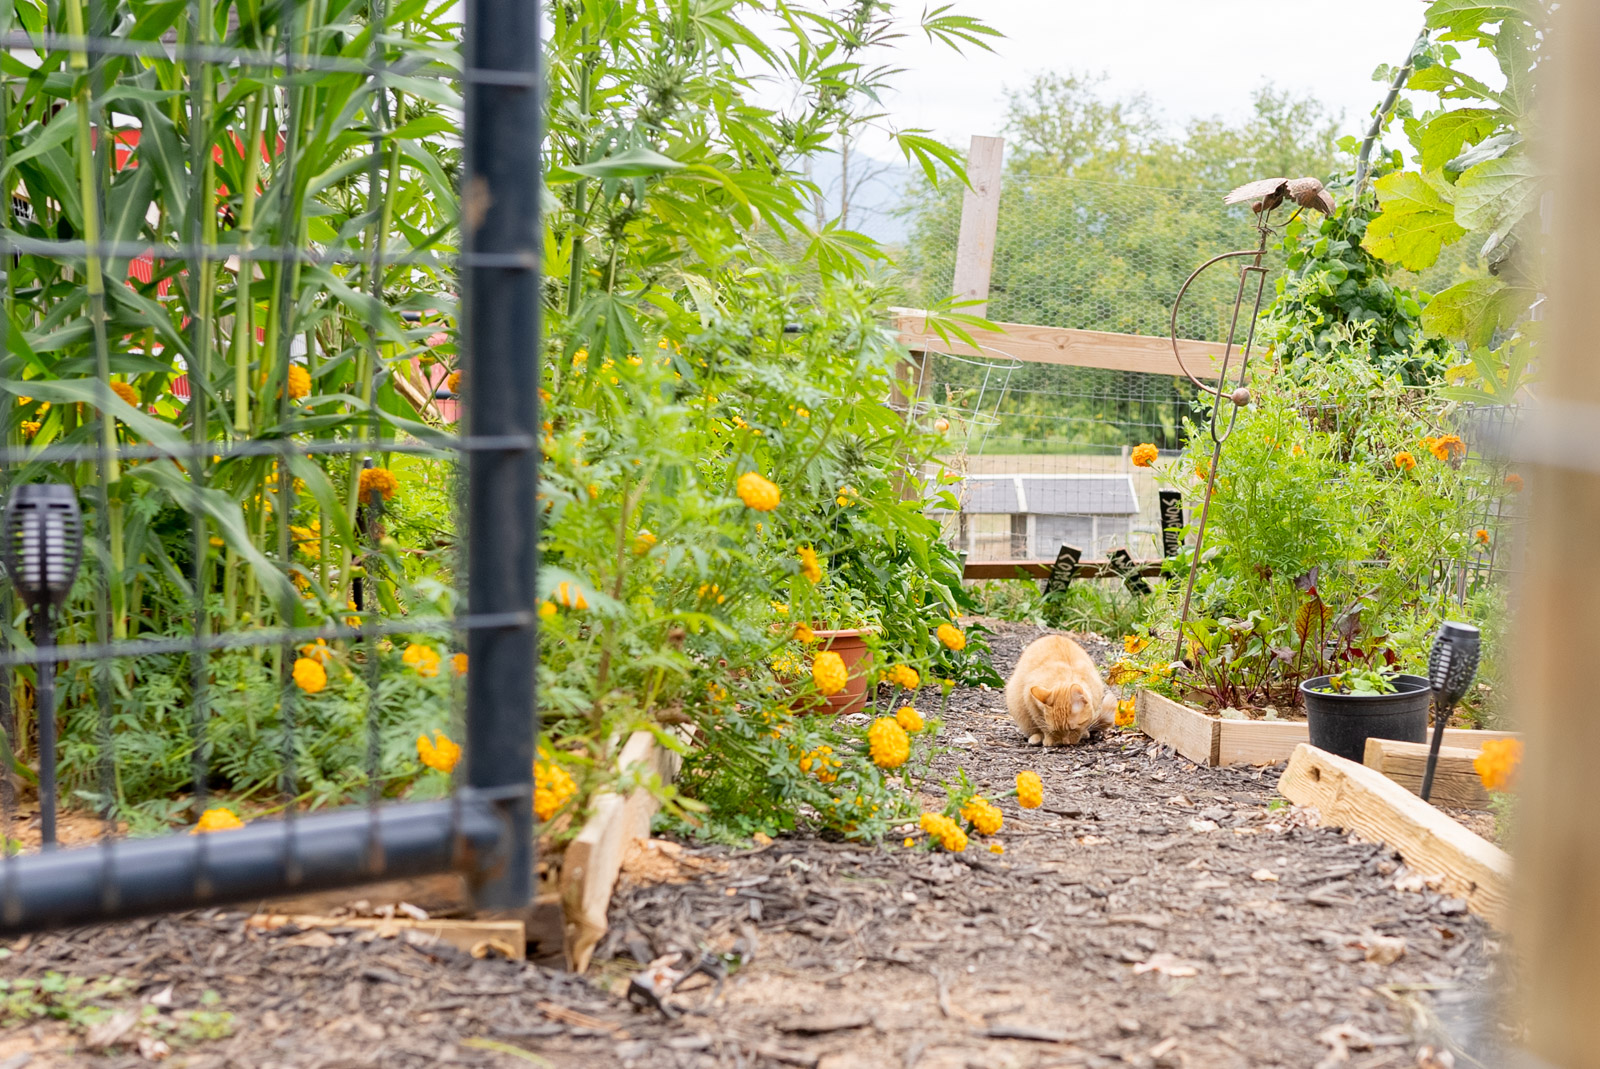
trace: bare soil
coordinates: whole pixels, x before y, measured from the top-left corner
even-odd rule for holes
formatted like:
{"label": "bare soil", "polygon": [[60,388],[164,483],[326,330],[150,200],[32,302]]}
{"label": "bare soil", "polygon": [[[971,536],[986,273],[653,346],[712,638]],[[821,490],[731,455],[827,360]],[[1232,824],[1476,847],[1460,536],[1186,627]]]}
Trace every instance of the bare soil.
{"label": "bare soil", "polygon": [[[1496,935],[1454,898],[1395,888],[1406,870],[1390,851],[1320,827],[1274,796],[1278,769],[1202,769],[1137,734],[1115,734],[1081,747],[1044,751],[1024,746],[996,691],[960,688],[952,696],[934,780],[957,769],[999,795],[1023,768],[1037,769],[1046,784],[1045,808],[1027,812],[1002,799],[1005,827],[958,855],[794,837],[743,850],[685,844],[638,856],[612,903],[612,929],[588,978],[357,933],[247,930],[244,915],[216,912],[56,933],[15,942],[0,963],[0,978],[123,975],[135,985],[106,1008],[135,1008],[147,1018],[105,1049],[90,1050],[83,1017],[14,1026],[0,1036],[0,1068],[146,1065],[140,1037],[168,1035],[172,1066],[352,1069],[445,1065],[595,1067],[816,1066],[820,1069],[1103,1066],[1320,1069],[1434,1065],[1424,1047],[1448,1043],[1486,1065],[1499,1065],[1487,1003],[1499,957]],[[681,953],[687,963],[708,952],[733,968],[723,980],[696,976],[665,999],[669,1011],[629,1004],[623,993],[641,963]],[[226,1039],[182,1038],[170,1022],[200,1007],[206,989],[234,1016]],[[1007,627],[994,640],[996,668],[1005,675],[1034,629]]]}

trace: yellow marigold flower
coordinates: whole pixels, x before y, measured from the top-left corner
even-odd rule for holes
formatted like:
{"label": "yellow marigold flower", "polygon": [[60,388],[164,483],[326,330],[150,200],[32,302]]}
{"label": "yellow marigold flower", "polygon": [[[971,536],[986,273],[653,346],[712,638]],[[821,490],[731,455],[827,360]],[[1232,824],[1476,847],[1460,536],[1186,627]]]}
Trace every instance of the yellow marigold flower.
{"label": "yellow marigold flower", "polygon": [[968,838],[965,832],[956,822],[942,814],[934,813],[923,813],[920,819],[921,828],[940,843],[943,848],[950,852],[963,852],[968,844]]}
{"label": "yellow marigold flower", "polygon": [[817,641],[814,631],[806,623],[796,623],[793,635],[794,640],[805,644],[809,644]]}
{"label": "yellow marigold flower", "polygon": [[358,489],[358,499],[372,505],[380,497],[384,500],[390,500],[397,490],[397,481],[390,469],[379,467],[361,469],[359,474]]}
{"label": "yellow marigold flower", "polygon": [[1509,738],[1484,741],[1479,754],[1474,758],[1474,766],[1486,790],[1495,791],[1504,790],[1510,785],[1522,757],[1523,745],[1519,739]]}
{"label": "yellow marigold flower", "polygon": [[1410,471],[1414,469],[1416,465],[1416,460],[1412,453],[1408,451],[1401,451],[1394,456],[1393,461],[1395,467],[1403,471]]}
{"label": "yellow marigold flower", "polygon": [[304,366],[297,364],[290,364],[286,376],[286,383],[288,395],[291,399],[298,400],[309,395],[312,383],[309,371]]}
{"label": "yellow marigold flower", "polygon": [[557,607],[554,602],[547,600],[542,602],[539,607],[539,615],[541,619],[548,620],[554,617],[558,611]]}
{"label": "yellow marigold flower", "polygon": [[908,848],[912,848],[914,844],[914,838],[907,836],[903,842],[903,847]]}
{"label": "yellow marigold flower", "polygon": [[1504,482],[1511,493],[1520,493],[1524,486],[1524,477],[1517,473],[1511,472],[1505,476]]}
{"label": "yellow marigold flower", "polygon": [[780,491],[776,485],[752,470],[740,476],[736,484],[737,494],[747,507],[759,511],[768,512],[776,508],[780,501]]}
{"label": "yellow marigold flower", "polygon": [[1003,845],[998,842],[990,843],[989,850],[990,852],[997,855],[1003,854],[1005,849]]}
{"label": "yellow marigold flower", "polygon": [[17,406],[25,406],[32,403],[32,398],[25,396],[18,396],[17,401]]}
{"label": "yellow marigold flower", "polygon": [[452,655],[451,660],[452,670],[458,675],[462,675],[466,674],[468,666],[468,655],[463,652],[459,652]]}
{"label": "yellow marigold flower", "polygon": [[570,582],[564,581],[558,584],[555,593],[555,600],[569,609],[586,610],[589,606],[581,590]]}
{"label": "yellow marigold flower", "polygon": [[587,362],[589,354],[586,349],[580,348],[574,354],[572,358],[572,367],[577,368],[581,367]]}
{"label": "yellow marigold flower", "polygon": [[536,817],[541,821],[547,821],[577,793],[577,785],[570,773],[552,761],[540,761],[535,762],[535,785],[534,808]]}
{"label": "yellow marigold flower", "polygon": [[1151,641],[1149,637],[1135,634],[1124,635],[1122,640],[1125,653],[1129,655],[1136,655],[1144,650]]}
{"label": "yellow marigold flower", "polygon": [[459,369],[450,373],[446,379],[446,387],[450,393],[459,395],[462,378],[462,373]]}
{"label": "yellow marigold flower", "polygon": [[109,384],[111,391],[129,405],[138,408],[140,399],[137,391],[131,384],[120,381],[114,381]]}
{"label": "yellow marigold flower", "polygon": [[1490,535],[1487,529],[1477,529],[1474,536],[1477,542],[1486,546],[1490,541]]}
{"label": "yellow marigold flower", "polygon": [[819,781],[825,784],[831,784],[837,780],[837,770],[842,767],[842,761],[834,755],[831,746],[822,745],[802,755],[799,762],[799,767],[803,773],[814,774]]}
{"label": "yellow marigold flower", "polygon": [[894,719],[880,717],[875,720],[868,730],[869,749],[874,763],[883,768],[896,768],[904,764],[909,757],[910,741],[905,729]]}
{"label": "yellow marigold flower", "polygon": [[1144,669],[1125,659],[1118,659],[1107,671],[1106,677],[1108,682],[1116,687],[1143,679],[1146,673]]}
{"label": "yellow marigold flower", "polygon": [[1158,458],[1159,454],[1157,448],[1151,443],[1141,443],[1132,450],[1130,457],[1131,462],[1137,467],[1150,467]]}
{"label": "yellow marigold flower", "polygon": [[1038,808],[1042,805],[1044,796],[1042,782],[1037,772],[1030,770],[1025,770],[1018,773],[1016,779],[1016,786],[1018,803],[1021,808]]}
{"label": "yellow marigold flower", "polygon": [[789,612],[789,606],[783,602],[774,600],[770,604],[775,613],[781,616],[786,616]]}
{"label": "yellow marigold flower", "polygon": [[917,710],[913,706],[907,705],[901,707],[896,713],[895,719],[901,728],[910,733],[917,733],[923,730],[925,726],[925,721]]}
{"label": "yellow marigold flower", "polygon": [[42,424],[40,421],[22,421],[20,426],[24,436],[30,438],[36,435],[41,428]]}
{"label": "yellow marigold flower", "polygon": [[296,660],[292,669],[293,682],[305,693],[316,694],[324,690],[327,684],[327,674],[323,665],[317,660],[307,657],[301,657]]}
{"label": "yellow marigold flower", "polygon": [[897,665],[888,670],[887,677],[890,682],[899,687],[909,690],[917,690],[920,685],[920,678],[916,670],[906,665]]}
{"label": "yellow marigold flower", "polygon": [[231,810],[221,807],[213,807],[204,811],[196,824],[191,830],[190,834],[198,834],[237,829],[245,826]]}
{"label": "yellow marigold flower", "polygon": [[847,670],[840,655],[830,650],[818,653],[812,665],[812,679],[823,695],[831,695],[843,690],[848,680]]}
{"label": "yellow marigold flower", "polygon": [[433,647],[423,644],[412,643],[408,645],[402,655],[402,661],[413,668],[421,677],[433,678],[438,675],[441,657]]}
{"label": "yellow marigold flower", "polygon": [[814,584],[820,582],[823,574],[822,568],[816,553],[811,546],[800,546],[797,552],[798,557],[801,563],[801,574],[809,581]]}
{"label": "yellow marigold flower", "polygon": [[961,630],[949,623],[940,625],[936,630],[936,636],[942,645],[951,650],[959,652],[964,649],[967,643],[967,638]]}
{"label": "yellow marigold flower", "polygon": [[641,528],[636,537],[633,544],[633,550],[636,555],[644,555],[658,543],[657,537],[647,529]]}
{"label": "yellow marigold flower", "polygon": [[[344,619],[347,626],[358,629],[361,625],[361,618],[358,616],[347,616]],[[352,599],[347,599],[347,609],[355,611],[357,607]]]}
{"label": "yellow marigold flower", "polygon": [[440,731],[434,731],[434,740],[429,740],[426,735],[419,735],[416,742],[416,747],[419,759],[426,766],[447,774],[454,770],[462,754],[461,747]]}
{"label": "yellow marigold flower", "polygon": [[1134,725],[1136,714],[1136,704],[1133,698],[1120,699],[1116,704],[1115,719],[1115,727],[1126,727]]}
{"label": "yellow marigold flower", "polygon": [[997,807],[980,796],[973,796],[961,809],[961,816],[970,823],[979,834],[992,835],[1003,826],[1003,814]]}
{"label": "yellow marigold flower", "polygon": [[302,657],[313,660],[321,664],[325,665],[333,659],[333,650],[327,644],[325,639],[319,637],[314,643],[310,643],[300,647],[300,653]]}

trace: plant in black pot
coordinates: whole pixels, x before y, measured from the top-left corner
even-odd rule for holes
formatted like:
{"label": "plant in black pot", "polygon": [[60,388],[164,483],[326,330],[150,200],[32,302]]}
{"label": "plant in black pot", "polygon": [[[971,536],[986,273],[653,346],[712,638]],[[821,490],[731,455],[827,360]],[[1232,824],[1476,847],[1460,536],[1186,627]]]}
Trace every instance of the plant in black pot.
{"label": "plant in black pot", "polygon": [[1300,687],[1306,708],[1310,743],[1320,749],[1359,762],[1364,760],[1366,740],[1370,737],[1416,742],[1426,741],[1431,690],[1427,678],[1371,668],[1353,668],[1337,674],[1320,676],[1305,680]]}

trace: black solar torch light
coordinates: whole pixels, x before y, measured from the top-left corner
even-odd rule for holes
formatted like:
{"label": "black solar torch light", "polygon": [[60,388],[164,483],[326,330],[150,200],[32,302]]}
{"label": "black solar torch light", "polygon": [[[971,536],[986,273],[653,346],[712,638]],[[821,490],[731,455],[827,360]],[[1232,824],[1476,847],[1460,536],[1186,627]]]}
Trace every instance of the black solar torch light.
{"label": "black solar torch light", "polygon": [[[51,614],[64,604],[80,568],[83,548],[82,518],[75,491],[68,485],[36,482],[15,488],[2,513],[4,565],[14,587],[30,609],[36,648],[46,654],[55,648]],[[37,720],[39,740],[39,789],[42,845],[48,850],[56,842],[56,784],[55,661],[49,658],[37,665]]]}
{"label": "black solar torch light", "polygon": [[1428,801],[1445,727],[1455,706],[1465,694],[1476,673],[1480,651],[1480,629],[1473,625],[1447,621],[1441,627],[1430,652],[1428,673],[1432,692],[1434,727],[1420,798]]}

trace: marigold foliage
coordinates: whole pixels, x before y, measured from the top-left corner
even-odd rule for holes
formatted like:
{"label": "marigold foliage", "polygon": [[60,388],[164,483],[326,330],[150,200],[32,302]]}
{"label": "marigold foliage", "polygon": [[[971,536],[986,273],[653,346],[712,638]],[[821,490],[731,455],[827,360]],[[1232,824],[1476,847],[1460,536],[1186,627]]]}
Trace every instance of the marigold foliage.
{"label": "marigold foliage", "polygon": [[1514,778],[1522,757],[1523,745],[1519,739],[1493,739],[1484,742],[1479,753],[1474,760],[1474,767],[1487,791],[1500,791],[1507,789]]}
{"label": "marigold foliage", "polygon": [[746,472],[737,479],[736,487],[738,495],[746,506],[757,511],[770,512],[778,506],[781,497],[779,489],[775,484],[755,472]]}
{"label": "marigold foliage", "polygon": [[1029,809],[1042,807],[1044,797],[1042,781],[1037,772],[1030,770],[1025,770],[1018,773],[1016,779],[1017,800],[1020,807]]}
{"label": "marigold foliage", "polygon": [[963,805],[960,812],[963,819],[967,820],[978,833],[984,835],[991,835],[999,831],[1003,824],[1003,814],[997,806],[980,796],[975,795]]}
{"label": "marigold foliage", "polygon": [[967,638],[961,630],[949,623],[940,625],[936,630],[936,636],[942,645],[951,650],[959,652],[964,649],[967,643]]}
{"label": "marigold foliage", "polygon": [[317,660],[307,657],[297,658],[292,669],[292,678],[299,689],[308,694],[315,694],[324,690],[327,684],[327,675],[324,666]]}
{"label": "marigold foliage", "polygon": [[925,812],[921,816],[919,823],[922,830],[949,852],[963,852],[968,844],[968,838],[965,832],[954,820],[940,813]]}
{"label": "marigold foliage", "polygon": [[361,501],[368,504],[375,504],[379,498],[386,500],[392,499],[397,489],[397,481],[393,473],[388,468],[374,467],[360,470],[358,485],[358,496]]}
{"label": "marigold foliage", "polygon": [[442,732],[434,731],[434,740],[429,740],[426,735],[419,735],[416,742],[418,757],[424,765],[447,774],[451,772],[458,763],[462,753],[461,747]]}
{"label": "marigold foliage", "polygon": [[540,760],[535,762],[535,780],[534,811],[538,820],[547,821],[577,793],[577,785],[573,777],[563,768],[552,761]]}
{"label": "marigold foliage", "polygon": [[213,807],[204,811],[196,824],[191,830],[190,834],[198,834],[237,829],[246,826],[229,808]]}
{"label": "marigold foliage", "polygon": [[1151,443],[1141,443],[1132,450],[1130,457],[1131,462],[1137,467],[1151,467],[1159,457],[1158,449]]}
{"label": "marigold foliage", "polygon": [[900,767],[908,760],[910,751],[910,741],[906,731],[895,719],[880,717],[875,720],[868,730],[869,749],[873,760],[879,767],[887,769]]}
{"label": "marigold foliage", "polygon": [[833,695],[844,689],[848,680],[848,674],[842,656],[832,651],[824,651],[817,654],[812,666],[812,678],[819,691],[825,695]]}
{"label": "marigold foliage", "polygon": [[925,723],[923,718],[914,707],[907,705],[897,710],[895,720],[904,731],[914,734],[924,730]]}

